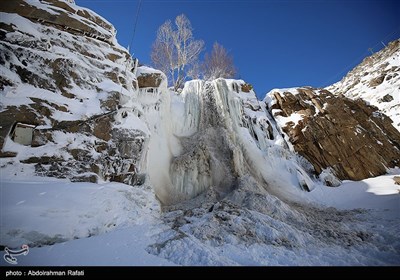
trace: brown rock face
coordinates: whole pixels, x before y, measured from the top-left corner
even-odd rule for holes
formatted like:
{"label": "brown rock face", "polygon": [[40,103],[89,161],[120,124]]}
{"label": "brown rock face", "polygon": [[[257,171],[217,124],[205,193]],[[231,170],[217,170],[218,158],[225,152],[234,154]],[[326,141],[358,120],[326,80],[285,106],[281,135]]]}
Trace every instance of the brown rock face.
{"label": "brown rock face", "polygon": [[156,88],[159,87],[163,79],[161,74],[157,73],[143,73],[143,74],[137,76],[138,84],[139,88],[143,88],[148,87]]}
{"label": "brown rock face", "polygon": [[393,127],[389,118],[378,112],[376,107],[370,106],[360,99],[352,100],[342,96],[337,96],[324,89],[306,88],[298,88],[297,92],[273,93],[273,98],[276,102],[271,108],[275,118],[284,120],[295,113],[301,115],[302,119],[296,124],[289,120],[282,126],[282,130],[287,134],[295,150],[311,162],[318,173],[330,166],[340,179],[362,180],[369,177],[381,175],[386,173],[386,168],[400,166],[400,133]]}

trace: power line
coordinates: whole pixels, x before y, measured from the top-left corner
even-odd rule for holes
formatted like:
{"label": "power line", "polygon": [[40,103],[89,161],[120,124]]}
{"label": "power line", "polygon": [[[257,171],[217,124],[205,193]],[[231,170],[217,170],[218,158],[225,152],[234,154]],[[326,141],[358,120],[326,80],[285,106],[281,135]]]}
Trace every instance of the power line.
{"label": "power line", "polygon": [[[130,55],[130,47],[132,44],[135,36],[137,24],[138,23],[138,19],[140,11],[141,5],[142,0],[139,0],[137,7],[134,24],[133,25],[133,31],[131,40],[129,45],[128,46],[128,51]],[[134,62],[134,68],[138,67],[137,66],[138,60],[134,58],[133,60]],[[125,76],[127,77],[128,62],[127,64],[126,62],[125,69]],[[120,93],[122,96],[123,86],[122,81],[121,83],[121,88]]]}
{"label": "power line", "polygon": [[132,36],[130,41],[130,45],[129,43],[128,48],[131,48],[129,47],[133,44],[134,36],[135,38],[136,29],[138,21],[140,11],[141,7],[142,0],[139,0],[137,7],[135,19],[133,27],[133,31]]}

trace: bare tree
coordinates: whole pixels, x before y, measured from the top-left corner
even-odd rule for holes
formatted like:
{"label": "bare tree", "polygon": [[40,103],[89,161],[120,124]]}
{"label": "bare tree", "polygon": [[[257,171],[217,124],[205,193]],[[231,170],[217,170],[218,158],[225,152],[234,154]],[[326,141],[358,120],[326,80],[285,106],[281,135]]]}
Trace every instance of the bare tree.
{"label": "bare tree", "polygon": [[203,65],[202,64],[204,78],[207,80],[211,80],[219,78],[232,78],[236,74],[236,70],[233,61],[233,57],[229,55],[225,48],[217,42],[215,42],[212,51],[210,55],[208,53],[205,55],[205,59]]}
{"label": "bare tree", "polygon": [[166,21],[158,30],[156,40],[153,44],[151,54],[151,58],[154,66],[167,74],[171,84],[173,85],[175,90],[181,87],[191,73],[195,73],[198,71],[191,71],[192,67],[197,65],[199,55],[203,49],[204,43],[202,40],[194,40],[191,24],[188,18],[183,13],[175,18],[175,29],[170,20]]}

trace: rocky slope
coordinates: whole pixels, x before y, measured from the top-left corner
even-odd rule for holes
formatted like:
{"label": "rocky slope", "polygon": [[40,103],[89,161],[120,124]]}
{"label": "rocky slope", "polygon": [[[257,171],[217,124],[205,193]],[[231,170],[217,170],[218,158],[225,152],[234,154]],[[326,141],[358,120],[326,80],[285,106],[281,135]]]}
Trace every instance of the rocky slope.
{"label": "rocky slope", "polygon": [[[89,10],[74,5],[72,1],[26,1],[19,0],[4,2],[0,7],[0,67],[1,77],[0,86],[1,92],[0,133],[1,157],[15,156],[9,162],[30,164],[34,164],[36,173],[45,176],[67,177],[75,181],[88,181],[96,182],[99,178],[119,181],[127,183],[137,181],[138,166],[141,156],[142,146],[148,136],[145,129],[135,128],[127,129],[118,124],[128,121],[131,117],[136,118],[135,108],[127,103],[138,86],[136,77],[132,71],[136,71],[135,62],[126,50],[116,43],[114,27],[104,19]],[[25,147],[15,140],[19,123],[32,126],[31,145]]]}
{"label": "rocky slope", "polygon": [[400,130],[400,39],[389,43],[387,47],[376,53],[366,58],[356,67],[352,70],[340,81],[326,88],[330,91],[336,94],[342,94],[352,99],[362,98],[378,108],[382,112],[388,116],[393,120],[393,126]]}

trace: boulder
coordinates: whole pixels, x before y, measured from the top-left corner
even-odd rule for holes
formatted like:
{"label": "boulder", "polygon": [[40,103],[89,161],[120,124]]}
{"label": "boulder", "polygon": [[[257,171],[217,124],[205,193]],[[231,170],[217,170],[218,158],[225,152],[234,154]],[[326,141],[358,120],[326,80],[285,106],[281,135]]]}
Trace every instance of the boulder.
{"label": "boulder", "polygon": [[386,75],[381,75],[377,77],[370,80],[369,85],[371,87],[375,87],[381,84],[382,84],[383,80],[384,82],[385,76]]}
{"label": "boulder", "polygon": [[94,123],[93,135],[100,139],[104,140],[105,141],[109,141],[111,138],[112,118],[111,116],[105,116],[107,117],[100,118],[96,121]]}
{"label": "boulder", "polygon": [[162,83],[162,82],[167,80],[166,75],[162,72],[158,70],[145,66],[139,66],[141,67],[137,67],[137,71],[136,73],[137,79],[137,83],[139,88],[159,88]]}
{"label": "boulder", "polygon": [[81,175],[71,178],[71,182],[86,182],[97,183],[98,181],[98,176],[95,174],[84,174],[86,175]]}
{"label": "boulder", "polygon": [[163,79],[161,74],[159,73],[143,73],[137,77],[138,83],[139,88],[144,88],[148,87],[157,88],[160,86],[161,82]]}
{"label": "boulder", "polygon": [[393,96],[388,94],[387,94],[381,98],[380,101],[383,102],[390,102],[394,100]]}

